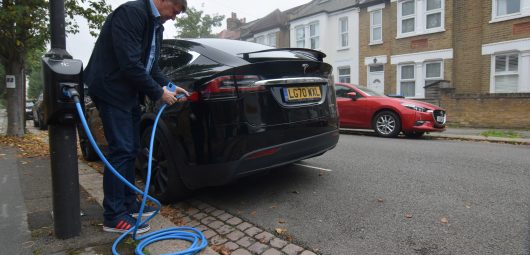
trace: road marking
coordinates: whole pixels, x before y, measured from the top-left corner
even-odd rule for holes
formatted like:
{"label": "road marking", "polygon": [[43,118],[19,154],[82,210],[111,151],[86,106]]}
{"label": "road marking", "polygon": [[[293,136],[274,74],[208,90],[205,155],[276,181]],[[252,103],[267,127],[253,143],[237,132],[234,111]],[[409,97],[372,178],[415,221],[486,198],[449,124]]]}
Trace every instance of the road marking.
{"label": "road marking", "polygon": [[333,172],[332,171],[331,169],[322,168],[309,165],[299,164],[301,163],[296,163],[293,165],[297,165],[301,166],[315,169],[329,172]]}
{"label": "road marking", "polygon": [[1,214],[3,218],[8,218],[9,216],[7,210],[7,206],[8,206],[7,204],[3,204],[2,207],[2,214]]}

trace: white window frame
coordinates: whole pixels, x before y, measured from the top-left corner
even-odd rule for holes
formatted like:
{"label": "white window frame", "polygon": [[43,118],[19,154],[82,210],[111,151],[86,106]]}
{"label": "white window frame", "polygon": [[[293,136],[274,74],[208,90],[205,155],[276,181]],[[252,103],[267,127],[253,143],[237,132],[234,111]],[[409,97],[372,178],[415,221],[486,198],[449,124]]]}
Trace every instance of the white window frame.
{"label": "white window frame", "polygon": [[[423,73],[425,83],[424,86],[428,84],[427,83],[428,81],[432,81],[443,80],[444,78],[444,61],[442,60],[439,60],[435,61],[428,61],[424,62],[423,66],[424,74]],[[427,77],[427,65],[430,64],[439,64],[440,66],[440,76],[436,77]]]}
{"label": "white window frame", "polygon": [[[320,50],[320,29],[319,22],[313,22],[308,25],[309,29],[309,48],[318,50],[319,48]],[[315,26],[315,34],[313,35],[311,35],[311,26]],[[313,47],[312,42],[312,40],[315,40],[315,47]]]}
{"label": "white window frame", "polygon": [[[417,11],[416,0],[404,0],[398,2],[398,20],[397,24],[398,26],[398,30],[397,32],[398,36],[403,37],[409,35],[414,35],[417,30]],[[407,20],[410,19],[414,19],[414,30],[410,32],[403,33],[402,30],[402,24],[403,20]],[[414,4],[414,13],[409,15],[403,16],[402,15],[402,8],[403,4],[409,2],[413,2]]]}
{"label": "white window frame", "polygon": [[[441,0],[441,8],[427,12],[427,0],[392,0],[397,2],[397,35],[396,39],[404,38],[409,37],[427,34],[443,32],[445,31],[445,0]],[[434,13],[441,13],[441,23],[440,27],[433,28],[427,29],[427,15]],[[402,21],[408,19],[414,18],[414,30],[410,32],[402,33]],[[413,2],[415,10],[413,14],[402,16],[402,5],[408,2]],[[530,0],[521,0],[524,1],[530,1]]]}
{"label": "white window frame", "polygon": [[[351,66],[339,66],[338,68],[337,66],[337,71],[338,81],[342,83],[347,83],[351,83],[351,78],[352,71]],[[347,75],[342,75],[340,74],[340,70],[345,70],[345,69],[349,70],[349,74]],[[342,78],[343,78],[346,77],[350,80],[349,82],[342,82],[341,79]]]}
{"label": "white window frame", "polygon": [[[430,0],[424,0],[425,4],[424,5],[424,12],[425,12],[424,16],[425,26],[425,31],[428,32],[434,31],[435,32],[439,31],[440,29],[444,27],[445,0],[440,0],[441,3],[440,8],[432,10],[427,10],[428,4],[427,6],[427,2]],[[435,13],[440,13],[440,27],[427,28],[428,23],[427,22],[427,16],[433,14],[437,14]]]}
{"label": "white window frame", "polygon": [[[340,17],[339,20],[338,24],[339,28],[338,30],[339,32],[339,50],[345,49],[349,48],[349,22],[348,17]],[[346,44],[343,44],[343,39],[346,38]],[[345,30],[343,30],[343,24],[345,24]]]}
{"label": "white window frame", "polygon": [[[272,32],[272,33],[267,34],[267,45],[272,47],[276,47],[277,36],[276,32]],[[274,38],[274,40],[271,40],[271,38]]]}
{"label": "white window frame", "polygon": [[[382,44],[383,42],[383,14],[382,9],[378,9],[371,12],[370,13],[370,44],[368,45]],[[374,24],[374,15],[377,14],[378,12],[381,16],[381,23],[377,25]],[[380,40],[374,40],[374,36],[375,32],[373,31],[377,28],[380,28]]]}
{"label": "white window frame", "polygon": [[[491,82],[492,86],[491,87],[491,93],[518,93],[519,91],[519,84],[521,77],[520,73],[521,63],[521,54],[518,52],[504,52],[506,53],[494,54],[492,55],[491,62],[492,60],[491,69],[492,77]],[[507,76],[509,75],[517,75],[517,82],[515,85],[516,90],[514,91],[505,91],[497,92],[497,88],[496,79],[499,76]],[[496,58],[502,56],[507,57],[506,62],[506,67],[504,71],[497,72],[496,67]],[[512,55],[517,55],[517,69],[516,71],[512,71],[508,70],[509,64],[509,56],[514,56]]]}
{"label": "white window frame", "polygon": [[530,0],[520,0],[520,8],[519,12],[510,14],[502,15],[497,15],[498,11],[498,0],[492,0],[492,10],[490,23],[493,23],[498,22],[526,17],[530,16]]}
{"label": "white window frame", "polygon": [[[305,42],[306,38],[305,33],[305,28],[302,24],[302,26],[299,26],[295,27],[295,31],[296,47],[299,48],[305,48]],[[298,31],[302,31],[302,37],[299,37],[299,35]]]}
{"label": "white window frame", "polygon": [[[401,91],[401,83],[404,82],[414,82],[414,89],[415,87],[414,93],[415,95],[407,97],[410,98],[415,98],[417,93],[417,75],[416,64],[414,63],[403,63],[398,65],[398,83],[397,92],[398,94],[402,94]],[[411,79],[402,79],[402,68],[406,66],[412,66],[414,71],[414,77]]]}
{"label": "white window frame", "polygon": [[[266,37],[264,35],[260,35],[262,36],[255,37],[255,42],[261,44],[266,45]],[[261,39],[261,43],[260,41]]]}

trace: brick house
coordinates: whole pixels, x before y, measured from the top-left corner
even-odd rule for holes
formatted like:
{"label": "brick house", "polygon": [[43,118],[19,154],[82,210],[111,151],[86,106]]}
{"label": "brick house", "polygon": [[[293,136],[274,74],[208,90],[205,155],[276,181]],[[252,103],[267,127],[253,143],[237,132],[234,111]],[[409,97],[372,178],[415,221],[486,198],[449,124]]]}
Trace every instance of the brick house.
{"label": "brick house", "polygon": [[508,128],[530,128],[530,0],[360,0],[357,6],[360,8],[359,19],[359,46],[360,50],[359,83],[386,94],[400,94],[406,97],[428,101],[440,105],[448,110],[448,121],[462,126]]}

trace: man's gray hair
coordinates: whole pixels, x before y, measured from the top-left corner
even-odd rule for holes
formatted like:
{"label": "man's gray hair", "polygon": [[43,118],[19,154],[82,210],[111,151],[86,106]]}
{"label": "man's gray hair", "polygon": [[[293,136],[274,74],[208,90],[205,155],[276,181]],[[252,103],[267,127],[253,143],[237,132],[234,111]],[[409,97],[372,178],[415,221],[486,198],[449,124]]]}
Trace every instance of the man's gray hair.
{"label": "man's gray hair", "polygon": [[183,7],[182,12],[186,12],[187,8],[187,0],[172,0],[172,2],[176,3],[174,4],[179,4]]}

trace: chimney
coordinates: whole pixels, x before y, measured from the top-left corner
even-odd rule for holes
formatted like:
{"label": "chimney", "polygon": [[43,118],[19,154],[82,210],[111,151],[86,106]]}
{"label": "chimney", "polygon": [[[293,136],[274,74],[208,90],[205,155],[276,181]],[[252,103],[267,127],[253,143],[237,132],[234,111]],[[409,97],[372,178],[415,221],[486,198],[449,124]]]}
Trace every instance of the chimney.
{"label": "chimney", "polygon": [[233,12],[231,14],[231,18],[227,18],[226,23],[227,21],[227,30],[234,31],[238,29],[244,22],[244,19],[240,20],[237,18],[237,14]]}

